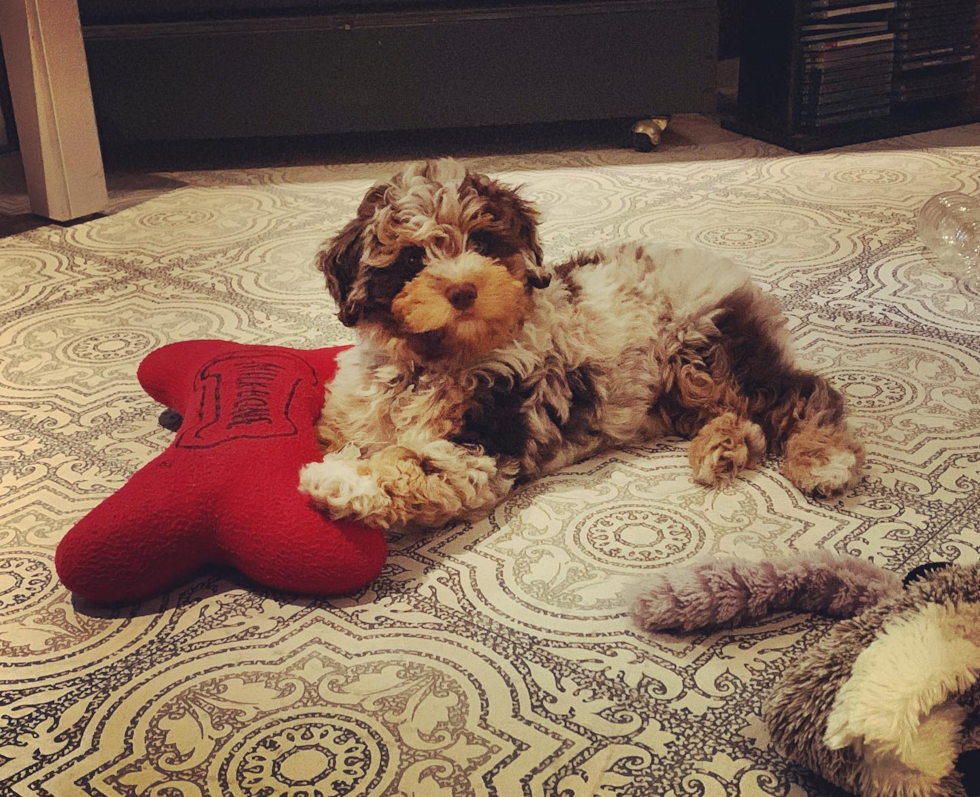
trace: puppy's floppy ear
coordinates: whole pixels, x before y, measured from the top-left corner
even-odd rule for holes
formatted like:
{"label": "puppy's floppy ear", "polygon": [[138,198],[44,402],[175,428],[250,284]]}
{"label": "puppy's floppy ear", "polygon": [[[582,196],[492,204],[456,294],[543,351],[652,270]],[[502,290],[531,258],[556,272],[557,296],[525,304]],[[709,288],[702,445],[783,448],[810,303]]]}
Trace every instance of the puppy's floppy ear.
{"label": "puppy's floppy ear", "polygon": [[361,313],[359,303],[351,295],[354,284],[359,274],[362,251],[362,242],[361,237],[365,227],[365,220],[358,218],[347,224],[340,233],[327,243],[316,255],[317,266],[325,275],[327,288],[339,309],[338,315],[340,322],[349,327],[356,325]]}
{"label": "puppy's floppy ear", "polygon": [[527,274],[528,285],[534,288],[545,288],[551,283],[551,275],[544,270],[543,253],[537,233],[539,215],[537,210],[519,195],[518,190],[504,185],[484,175],[472,174],[471,178],[479,191],[486,199],[490,209],[499,224],[515,239],[521,241],[521,246],[531,261]]}
{"label": "puppy's floppy ear", "polygon": [[345,326],[354,327],[360,319],[362,310],[360,291],[355,290],[360,273],[363,250],[363,234],[378,204],[383,198],[387,185],[373,187],[367,194],[359,207],[357,217],[350,222],[316,254],[317,267],[325,274],[327,288],[339,309],[338,318]]}
{"label": "puppy's floppy ear", "polygon": [[533,259],[534,267],[529,269],[527,275],[528,283],[531,287],[540,289],[548,287],[551,281],[551,275],[544,270],[543,253],[537,233],[539,214],[535,208],[519,196],[516,192],[506,189],[511,196],[512,207],[518,235],[523,242],[526,250]]}

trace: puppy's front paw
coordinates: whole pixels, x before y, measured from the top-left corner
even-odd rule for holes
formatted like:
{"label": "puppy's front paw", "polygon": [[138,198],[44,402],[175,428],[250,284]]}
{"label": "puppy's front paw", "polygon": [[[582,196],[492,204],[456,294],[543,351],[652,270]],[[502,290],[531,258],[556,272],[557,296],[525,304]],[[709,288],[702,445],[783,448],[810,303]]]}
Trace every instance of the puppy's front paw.
{"label": "puppy's front paw", "polygon": [[753,467],[765,452],[766,444],[764,433],[758,425],[733,413],[725,413],[713,419],[702,428],[692,441],[689,450],[689,459],[695,481],[708,486],[722,485],[728,483],[744,469]]}
{"label": "puppy's front paw", "polygon": [[309,495],[317,506],[335,520],[344,519],[371,520],[384,511],[390,503],[390,498],[374,479],[366,463],[357,458],[358,451],[350,445],[341,451],[325,456],[323,461],[306,464],[300,471],[300,491]]}

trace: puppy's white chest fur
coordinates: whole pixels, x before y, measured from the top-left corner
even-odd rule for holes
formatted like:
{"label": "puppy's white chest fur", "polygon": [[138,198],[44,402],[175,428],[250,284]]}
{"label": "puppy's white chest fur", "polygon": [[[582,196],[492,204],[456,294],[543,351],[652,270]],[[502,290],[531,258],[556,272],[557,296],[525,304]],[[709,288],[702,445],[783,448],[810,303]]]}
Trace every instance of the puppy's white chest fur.
{"label": "puppy's white chest fur", "polygon": [[335,449],[352,442],[368,453],[396,442],[448,437],[459,425],[467,395],[456,377],[443,371],[415,371],[385,360],[385,355],[370,343],[362,343],[339,355],[337,377],[327,389],[326,400],[319,428],[321,439]]}

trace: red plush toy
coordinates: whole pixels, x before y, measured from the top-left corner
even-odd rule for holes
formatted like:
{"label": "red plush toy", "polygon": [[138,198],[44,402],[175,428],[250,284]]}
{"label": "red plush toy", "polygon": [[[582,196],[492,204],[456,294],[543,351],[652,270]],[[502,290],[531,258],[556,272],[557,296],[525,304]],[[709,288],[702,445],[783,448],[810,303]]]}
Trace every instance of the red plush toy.
{"label": "red plush toy", "polygon": [[313,429],[323,403],[324,384],[334,376],[339,347],[309,351],[217,341],[195,341],[168,345],[148,356],[139,367],[138,379],[149,395],[182,415],[184,421],[172,445],[69,531],[58,547],[55,566],[62,581],[75,594],[97,602],[133,601],[152,595],[187,577],[204,563],[229,564],[256,581],[274,588],[304,593],[335,594],[354,590],[370,582],[382,568],[388,551],[381,531],[353,523],[332,522],[317,511],[297,489],[300,466],[320,457]]}

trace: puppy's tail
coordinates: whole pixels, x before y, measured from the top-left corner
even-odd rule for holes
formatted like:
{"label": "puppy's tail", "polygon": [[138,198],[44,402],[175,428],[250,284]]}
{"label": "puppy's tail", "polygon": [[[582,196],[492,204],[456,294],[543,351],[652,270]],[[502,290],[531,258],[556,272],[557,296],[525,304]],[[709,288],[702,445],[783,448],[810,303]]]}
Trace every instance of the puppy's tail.
{"label": "puppy's tail", "polygon": [[637,585],[630,611],[638,626],[646,630],[688,632],[697,630],[746,625],[779,611],[813,612],[837,618],[851,617],[884,599],[899,594],[903,588],[902,578],[859,559],[838,556],[825,552],[815,552],[757,562],[735,559],[706,560],[689,566],[666,568]]}

